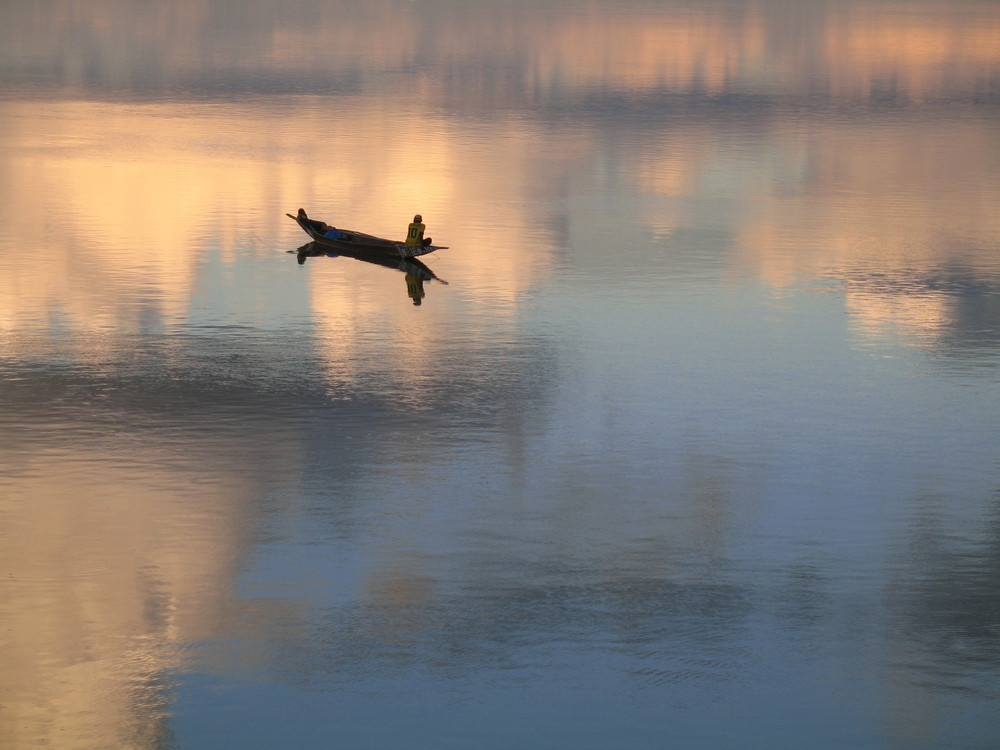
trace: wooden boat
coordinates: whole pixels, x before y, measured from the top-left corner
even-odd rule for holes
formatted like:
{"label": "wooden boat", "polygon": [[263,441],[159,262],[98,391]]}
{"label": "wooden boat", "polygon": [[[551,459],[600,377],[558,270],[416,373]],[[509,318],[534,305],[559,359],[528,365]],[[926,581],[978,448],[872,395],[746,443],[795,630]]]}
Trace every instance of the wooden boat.
{"label": "wooden boat", "polygon": [[410,258],[431,253],[447,247],[429,245],[409,246],[402,242],[382,238],[351,230],[328,227],[322,222],[303,216],[285,214],[290,218],[296,221],[314,242],[345,254],[362,253],[400,258]]}

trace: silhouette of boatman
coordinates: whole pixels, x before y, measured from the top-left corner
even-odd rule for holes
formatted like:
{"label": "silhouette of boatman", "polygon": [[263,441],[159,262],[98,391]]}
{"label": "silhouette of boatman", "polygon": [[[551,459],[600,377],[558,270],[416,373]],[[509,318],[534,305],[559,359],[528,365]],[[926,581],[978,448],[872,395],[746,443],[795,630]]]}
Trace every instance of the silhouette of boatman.
{"label": "silhouette of boatman", "polygon": [[414,216],[413,220],[408,227],[405,245],[410,246],[429,246],[432,242],[431,238],[424,238],[424,232],[426,228],[422,221],[422,216],[418,214]]}

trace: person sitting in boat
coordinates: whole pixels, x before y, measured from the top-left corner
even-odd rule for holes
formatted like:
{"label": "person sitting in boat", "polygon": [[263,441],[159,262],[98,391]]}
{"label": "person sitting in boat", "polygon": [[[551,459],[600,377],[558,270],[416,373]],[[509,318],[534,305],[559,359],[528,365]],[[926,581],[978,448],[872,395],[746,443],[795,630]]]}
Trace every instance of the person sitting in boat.
{"label": "person sitting in boat", "polygon": [[405,242],[406,246],[429,246],[432,242],[431,238],[424,238],[425,225],[422,222],[422,216],[418,213],[409,225]]}
{"label": "person sitting in boat", "polygon": [[309,219],[303,208],[299,208],[297,217],[300,222],[314,229],[323,234],[327,237],[335,239],[343,237],[342,233],[334,227],[318,220]]}

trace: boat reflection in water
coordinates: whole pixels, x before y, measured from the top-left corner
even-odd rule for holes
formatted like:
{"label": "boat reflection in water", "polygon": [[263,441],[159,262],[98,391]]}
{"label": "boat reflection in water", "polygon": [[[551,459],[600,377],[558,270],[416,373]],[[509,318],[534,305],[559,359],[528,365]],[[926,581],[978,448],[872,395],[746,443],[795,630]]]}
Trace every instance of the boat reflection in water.
{"label": "boat reflection in water", "polygon": [[447,285],[448,282],[438,277],[426,264],[414,257],[394,257],[383,253],[369,252],[359,249],[352,251],[337,249],[313,241],[302,246],[296,251],[288,251],[296,254],[298,263],[303,265],[308,258],[325,256],[333,258],[347,257],[400,271],[405,274],[407,293],[415,306],[420,306],[425,295],[424,282],[435,281]]}

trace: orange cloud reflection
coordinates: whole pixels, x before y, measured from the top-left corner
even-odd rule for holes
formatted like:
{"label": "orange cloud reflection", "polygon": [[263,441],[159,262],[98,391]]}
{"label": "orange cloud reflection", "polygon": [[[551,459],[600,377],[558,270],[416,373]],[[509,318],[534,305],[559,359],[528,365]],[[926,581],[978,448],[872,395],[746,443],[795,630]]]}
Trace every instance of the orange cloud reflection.
{"label": "orange cloud reflection", "polygon": [[[244,516],[243,499],[260,491],[251,477],[254,458],[232,459],[257,453],[258,460],[278,449],[289,459],[289,444],[254,449],[252,437],[242,436],[238,450],[217,453],[218,445],[183,452],[189,460],[154,440],[132,440],[118,436],[111,450],[80,440],[58,456],[52,450],[36,454],[0,444],[0,471],[6,479],[0,509],[5,524],[0,553],[4,577],[0,607],[0,688],[0,747],[159,748],[167,731],[169,675],[183,669],[186,644],[218,636],[242,604],[232,599],[235,571],[250,541],[253,519]],[[271,618],[290,614],[280,602],[270,602]]]}
{"label": "orange cloud reflection", "polygon": [[938,13],[920,12],[920,8],[904,9],[891,4],[885,7],[868,8],[863,5],[854,6],[849,14],[829,17],[824,38],[824,50],[830,75],[831,92],[835,96],[868,97],[874,94],[898,94],[915,101],[951,95],[958,81],[976,87],[982,84],[984,72],[995,70],[1000,58],[1000,19],[995,16],[985,18],[979,13],[963,13],[963,4],[957,4],[945,24]]}
{"label": "orange cloud reflection", "polygon": [[[994,130],[990,122],[977,119],[907,123],[906,138],[897,138],[895,119],[875,117],[856,122],[847,130],[835,122],[814,126],[801,146],[809,185],[789,195],[779,184],[762,186],[755,196],[755,210],[741,223],[735,264],[779,286],[798,284],[802,276],[835,276],[847,282],[849,308],[857,332],[867,337],[904,327],[920,340],[945,332],[954,321],[956,300],[929,287],[932,281],[951,268],[992,279],[997,269],[990,238],[1000,238],[1000,185],[984,168],[982,155],[990,153]],[[776,131],[777,140],[801,141],[801,133],[790,128],[786,136]]]}

